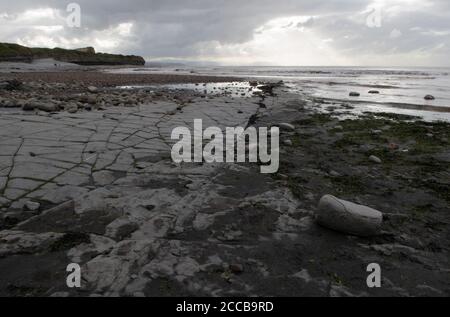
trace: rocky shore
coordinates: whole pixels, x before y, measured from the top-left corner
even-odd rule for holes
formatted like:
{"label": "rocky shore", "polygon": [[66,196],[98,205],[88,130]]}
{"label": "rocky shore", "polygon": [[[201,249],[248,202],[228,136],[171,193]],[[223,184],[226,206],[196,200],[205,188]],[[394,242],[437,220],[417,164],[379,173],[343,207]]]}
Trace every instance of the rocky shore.
{"label": "rocky shore", "polygon": [[[26,111],[39,110],[47,112],[67,111],[74,114],[79,110],[102,110],[115,106],[134,106],[147,103],[164,97],[163,93],[151,94],[151,88],[127,90],[113,89],[119,86],[142,86],[170,84],[228,82],[239,80],[234,78],[224,77],[177,75],[140,75],[112,74],[97,72],[61,72],[4,74],[0,75],[0,108],[19,108]],[[190,99],[189,95],[184,92],[172,97],[177,98],[179,103],[183,103],[183,99]]]}
{"label": "rocky shore", "polygon": [[[193,83],[199,86],[238,80],[231,78],[192,76],[118,75],[88,72],[8,74],[0,77],[0,127],[0,295],[11,296],[296,296],[450,296],[450,181],[449,123],[423,122],[418,118],[382,113],[367,113],[357,118],[346,119],[349,104],[335,105],[320,113],[315,100],[305,95],[290,94],[282,84],[247,82],[230,96],[226,88],[210,93],[159,86],[124,90],[115,86]],[[171,132],[175,126],[193,126],[193,120],[202,118],[206,126],[230,127],[251,125],[282,128],[280,171],[274,175],[260,175],[257,164],[174,164],[170,158]],[[383,221],[379,233],[366,236],[330,229],[316,222],[321,197],[329,195],[383,212]],[[82,265],[82,289],[73,290],[66,288],[66,266],[73,262]],[[382,288],[370,289],[366,286],[367,265],[378,262],[383,271]]]}

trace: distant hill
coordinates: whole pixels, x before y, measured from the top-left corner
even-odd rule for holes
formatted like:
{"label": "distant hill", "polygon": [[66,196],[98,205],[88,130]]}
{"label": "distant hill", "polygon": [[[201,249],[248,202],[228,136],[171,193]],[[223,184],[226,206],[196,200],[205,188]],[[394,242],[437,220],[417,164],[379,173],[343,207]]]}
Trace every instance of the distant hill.
{"label": "distant hill", "polygon": [[33,60],[38,59],[51,58],[63,62],[72,63],[85,66],[110,65],[144,65],[145,61],[142,57],[133,55],[129,56],[101,53],[96,53],[94,48],[90,47],[71,50],[59,48],[30,48],[16,44],[4,43],[0,43],[0,62],[22,62],[31,63]]}

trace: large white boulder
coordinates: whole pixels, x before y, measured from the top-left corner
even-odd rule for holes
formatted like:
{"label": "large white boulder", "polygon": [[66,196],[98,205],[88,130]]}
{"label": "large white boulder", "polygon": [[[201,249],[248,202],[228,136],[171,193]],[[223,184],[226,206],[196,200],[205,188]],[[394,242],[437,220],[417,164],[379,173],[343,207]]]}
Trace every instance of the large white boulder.
{"label": "large white boulder", "polygon": [[361,205],[342,200],[330,195],[325,195],[320,201],[318,209],[317,220],[319,224],[325,227],[345,233],[360,236],[371,236],[379,234],[383,219],[383,214],[377,210]]}

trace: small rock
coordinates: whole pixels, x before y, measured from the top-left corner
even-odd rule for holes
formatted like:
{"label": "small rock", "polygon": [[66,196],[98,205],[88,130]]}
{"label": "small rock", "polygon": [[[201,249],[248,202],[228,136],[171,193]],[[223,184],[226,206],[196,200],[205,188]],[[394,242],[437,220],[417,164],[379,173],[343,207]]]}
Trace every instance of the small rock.
{"label": "small rock", "polygon": [[86,89],[91,93],[97,93],[98,91],[97,87],[93,86],[90,86]]}
{"label": "small rock", "polygon": [[24,204],[26,205],[24,207],[27,209],[25,210],[32,211],[38,211],[40,207],[40,204],[37,202],[30,201]]}
{"label": "small rock", "polygon": [[72,113],[77,113],[78,109],[79,108],[75,105],[71,105],[67,107],[66,110],[69,113],[74,114]]}
{"label": "small rock", "polygon": [[394,143],[390,143],[389,145],[389,149],[392,150],[399,150],[400,146],[398,144]]}
{"label": "small rock", "polygon": [[280,125],[279,123],[279,128],[286,131],[295,131],[295,126],[291,125],[293,124],[285,123],[281,123]]}
{"label": "small rock", "polygon": [[370,161],[375,163],[377,164],[381,164],[382,162],[382,160],[376,156],[374,155],[370,156],[369,159]]}
{"label": "small rock", "polygon": [[377,90],[371,90],[367,93],[372,94],[378,94],[381,93]]}
{"label": "small rock", "polygon": [[352,97],[359,97],[360,95],[360,93],[356,92],[350,92],[349,96]]}
{"label": "small rock", "polygon": [[52,103],[36,103],[34,106],[34,108],[45,112],[53,112],[58,111],[58,106]]}
{"label": "small rock", "polygon": [[340,177],[341,175],[341,174],[333,170],[332,169],[329,173],[330,176],[333,177]]}
{"label": "small rock", "polygon": [[91,105],[93,105],[97,103],[97,98],[94,96],[88,96],[87,99],[87,103]]}
{"label": "small rock", "polygon": [[330,195],[325,195],[320,201],[318,208],[317,220],[319,224],[325,227],[345,233],[361,236],[370,236],[377,235],[380,231],[383,219],[383,214],[376,210],[363,205],[359,205],[346,201],[342,200]]}
{"label": "small rock", "polygon": [[423,98],[426,100],[435,100],[435,97],[431,95],[427,95]]}
{"label": "small rock", "polygon": [[232,273],[239,274],[244,272],[244,268],[243,265],[239,264],[231,264],[230,263],[229,268]]}
{"label": "small rock", "polygon": [[136,224],[125,218],[118,218],[107,226],[106,229],[106,236],[112,239],[119,241],[129,236],[130,235],[140,227]]}
{"label": "small rock", "polygon": [[5,81],[4,82],[0,82],[0,89],[4,89],[10,91],[17,90],[21,89],[23,85],[22,82],[19,81],[15,79],[11,80]]}
{"label": "small rock", "polygon": [[292,141],[288,139],[289,140],[285,140],[284,143],[286,146],[292,146],[293,144],[293,142]]}

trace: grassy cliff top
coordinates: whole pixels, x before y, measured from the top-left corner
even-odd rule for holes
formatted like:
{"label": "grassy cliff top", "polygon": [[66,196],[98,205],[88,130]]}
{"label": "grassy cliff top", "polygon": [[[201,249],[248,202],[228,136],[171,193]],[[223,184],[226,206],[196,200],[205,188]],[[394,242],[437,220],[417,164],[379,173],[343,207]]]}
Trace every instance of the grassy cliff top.
{"label": "grassy cliff top", "polygon": [[32,55],[32,51],[30,48],[16,44],[4,43],[0,43],[0,57],[4,57],[25,56],[30,56]]}
{"label": "grassy cliff top", "polygon": [[32,59],[52,58],[59,61],[73,63],[83,65],[118,65],[122,64],[139,65],[145,65],[145,60],[139,56],[130,56],[100,53],[95,53],[94,48],[88,48],[91,50],[75,50],[59,48],[30,48],[16,44],[4,43],[0,43],[0,61],[13,58],[26,60],[29,59],[34,60]]}

